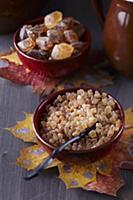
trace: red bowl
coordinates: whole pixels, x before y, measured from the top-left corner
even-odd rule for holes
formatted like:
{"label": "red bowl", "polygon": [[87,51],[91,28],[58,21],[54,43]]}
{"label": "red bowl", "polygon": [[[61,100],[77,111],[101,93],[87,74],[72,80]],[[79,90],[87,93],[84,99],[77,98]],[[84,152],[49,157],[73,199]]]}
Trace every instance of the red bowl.
{"label": "red bowl", "polygon": [[[122,107],[118,101],[113,97],[113,98],[115,101],[120,114],[121,125],[119,130],[108,142],[104,144],[99,146],[92,149],[75,151],[71,150],[63,150],[58,156],[58,158],[62,160],[69,159],[73,159],[73,155],[74,156],[78,158],[78,160],[83,158],[83,156],[87,157],[88,160],[93,161],[94,161],[104,156],[109,153],[109,152],[112,148],[112,147],[119,139],[122,133],[123,133],[125,122],[124,112]],[[66,93],[67,92],[75,92],[79,89],[83,89],[86,90],[91,89],[94,91],[98,91],[101,93],[99,90],[91,88],[73,88],[71,89],[63,90],[56,92],[52,94],[39,105],[35,111],[33,118],[33,126],[37,139],[38,139],[49,154],[55,149],[55,147],[42,138],[40,132],[40,124],[43,113],[47,112],[46,109],[47,105],[52,104],[58,95],[62,95]],[[107,95],[112,97],[112,95],[109,94]]]}
{"label": "red bowl", "polygon": [[[87,58],[90,47],[90,33],[85,27],[86,31],[85,34],[83,37],[83,41],[85,41],[87,45],[86,46],[81,53],[69,58],[61,60],[43,60],[37,59],[27,55],[19,49],[18,45],[17,44],[19,41],[19,34],[21,27],[15,32],[13,39],[13,43],[19,57],[23,64],[29,68],[30,69],[36,71],[40,70],[47,75],[51,74],[54,77],[59,77],[64,76],[73,72],[84,64]],[[38,24],[43,23],[44,17],[40,17],[26,23],[27,24],[35,25]]]}

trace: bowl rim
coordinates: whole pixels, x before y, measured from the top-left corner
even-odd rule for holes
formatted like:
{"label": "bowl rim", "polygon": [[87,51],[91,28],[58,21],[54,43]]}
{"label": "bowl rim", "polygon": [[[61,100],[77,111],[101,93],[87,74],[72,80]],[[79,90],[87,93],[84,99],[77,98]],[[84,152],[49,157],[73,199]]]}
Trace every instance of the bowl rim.
{"label": "bowl rim", "polygon": [[48,104],[46,103],[52,100],[53,102],[54,100],[57,96],[61,94],[62,95],[67,92],[75,92],[80,89],[88,90],[91,89],[94,91],[99,91],[101,93],[103,92],[108,93],[106,94],[114,99],[117,106],[120,112],[121,119],[121,125],[118,132],[107,142],[97,147],[91,148],[93,149],[80,150],[76,151],[72,150],[65,150],[61,151],[64,153],[64,152],[68,154],[80,154],[89,153],[98,152],[98,151],[103,149],[114,143],[120,136],[123,132],[125,127],[125,116],[123,108],[118,100],[113,96],[109,93],[105,92],[105,91],[100,89],[100,90],[95,88],[85,87],[77,87],[75,88],[65,89],[55,92],[50,95],[44,100],[39,104],[35,111],[33,115],[33,128],[37,138],[42,144],[48,147],[53,150],[57,148],[58,147],[55,147],[49,143],[40,136],[39,132],[36,127],[36,118],[39,111],[40,110],[44,107],[45,107],[45,104]]}
{"label": "bowl rim", "polygon": [[26,54],[19,48],[17,44],[20,30],[23,26],[24,25],[28,24],[32,24],[36,22],[37,25],[39,22],[40,21],[45,17],[41,16],[39,17],[38,17],[26,22],[17,29],[13,36],[13,44],[17,52],[28,59],[32,60],[33,61],[44,63],[58,63],[66,61],[70,61],[79,57],[87,51],[88,51],[91,45],[91,36],[90,31],[86,28],[88,27],[84,26],[85,30],[85,33],[88,37],[88,42],[86,42],[86,45],[81,52],[76,55],[75,55],[71,57],[59,60],[44,60],[35,58],[30,56]]}

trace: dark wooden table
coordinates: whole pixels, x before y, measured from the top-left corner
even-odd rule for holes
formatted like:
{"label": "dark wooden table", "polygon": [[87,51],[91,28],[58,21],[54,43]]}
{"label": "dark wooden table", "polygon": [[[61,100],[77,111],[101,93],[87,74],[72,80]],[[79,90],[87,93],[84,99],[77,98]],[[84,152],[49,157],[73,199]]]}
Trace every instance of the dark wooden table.
{"label": "dark wooden table", "polygon": [[[29,112],[33,112],[39,101],[39,97],[32,93],[31,87],[19,86],[14,84],[4,79],[0,79],[0,146],[0,200],[86,200],[90,199],[95,200],[113,200],[117,199],[122,200],[133,200],[133,172],[127,171],[122,171],[122,175],[127,185],[119,191],[118,198],[111,197],[106,195],[102,195],[97,193],[84,191],[81,189],[74,189],[66,190],[64,183],[57,178],[58,172],[54,169],[48,170],[44,172],[38,177],[28,182],[23,179],[24,170],[20,168],[15,165],[15,159],[17,158],[20,149],[27,145],[22,142],[14,138],[14,137],[2,128],[7,127],[14,125],[16,121],[24,118],[23,111]],[[81,1],[63,1],[59,0],[54,6],[50,2],[44,13],[48,12],[57,8],[64,11],[66,15],[72,15],[78,18],[90,28],[92,33],[92,38],[93,46],[101,49],[102,39],[102,33],[95,19],[88,1],[84,1],[84,4],[81,4]],[[118,76],[116,82],[107,90],[112,94],[118,99],[125,108],[133,106],[133,81],[125,78],[121,76]],[[0,35],[0,51],[7,51],[12,45],[12,34],[10,35]],[[5,156],[1,155],[6,152]]]}

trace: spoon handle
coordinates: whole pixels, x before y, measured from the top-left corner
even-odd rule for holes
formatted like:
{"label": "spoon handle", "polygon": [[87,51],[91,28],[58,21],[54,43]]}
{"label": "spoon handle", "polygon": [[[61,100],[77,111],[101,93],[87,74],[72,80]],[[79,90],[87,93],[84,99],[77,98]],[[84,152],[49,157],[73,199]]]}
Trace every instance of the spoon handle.
{"label": "spoon handle", "polygon": [[47,168],[51,163],[52,163],[53,159],[50,155],[46,160],[41,163],[36,169],[32,170],[26,174],[27,175],[23,178],[26,180],[28,180],[36,176],[43,171],[43,169]]}
{"label": "spoon handle", "polygon": [[28,180],[38,175],[42,170],[46,168],[51,164],[53,160],[57,155],[58,154],[63,150],[70,144],[73,144],[75,142],[80,140],[80,139],[85,137],[90,131],[95,129],[96,128],[96,124],[95,123],[92,127],[88,128],[87,128],[79,134],[79,135],[72,138],[66,142],[59,146],[61,147],[57,148],[54,150],[53,151],[46,160],[43,161],[36,169],[32,170],[31,171],[27,173],[26,177],[23,177],[27,180]]}

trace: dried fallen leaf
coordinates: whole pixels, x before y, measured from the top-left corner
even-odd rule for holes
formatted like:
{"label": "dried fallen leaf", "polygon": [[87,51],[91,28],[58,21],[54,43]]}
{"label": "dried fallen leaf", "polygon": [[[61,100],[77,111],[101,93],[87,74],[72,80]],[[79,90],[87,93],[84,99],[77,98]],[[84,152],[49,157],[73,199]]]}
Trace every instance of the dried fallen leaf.
{"label": "dried fallen leaf", "polygon": [[133,170],[133,109],[131,108],[127,108],[129,109],[125,110],[125,123],[126,127],[119,142],[114,147],[111,152],[111,156],[114,161],[115,166],[119,167],[123,169],[128,169]]}
{"label": "dried fallen leaf", "polygon": [[[44,161],[48,156],[48,154],[41,145],[37,144],[38,145],[35,145],[25,148],[20,151],[20,156],[18,157],[16,162],[18,166],[22,167],[28,170],[31,170],[35,168],[41,164],[43,160]],[[60,161],[56,159],[54,161],[48,168],[51,168],[56,166],[59,165]]]}
{"label": "dried fallen leaf", "polygon": [[12,50],[9,52],[1,54],[3,53],[0,54],[0,59],[7,61],[11,61],[9,62],[14,63],[17,65],[21,65],[22,64],[18,56],[16,51]]}
{"label": "dried fallen leaf", "polygon": [[95,87],[97,88],[102,87],[113,84],[113,78],[108,70],[103,70],[103,65],[99,65],[93,68],[94,65],[96,65],[104,60],[104,55],[99,51],[95,51],[95,50],[90,53],[90,55],[88,58],[88,63],[85,64],[87,65],[81,68],[83,69],[80,69],[75,73],[72,74],[72,76],[67,76],[64,78],[57,79],[53,78],[50,74],[44,74],[44,72],[43,71],[39,71],[35,72],[36,71],[29,70],[28,66],[24,66],[20,61],[15,51],[10,51],[12,52],[2,55],[0,55],[0,59],[4,61],[8,64],[4,67],[0,67],[0,77],[6,78],[7,79],[17,84],[30,85],[33,87],[33,91],[34,91],[40,94],[47,95],[56,89],[57,90],[66,88],[71,87],[80,87],[84,86],[89,87]]}
{"label": "dried fallen leaf", "polygon": [[62,179],[65,184],[67,188],[83,187],[88,183],[95,181],[96,181],[96,166],[91,164],[86,165],[78,164],[77,165],[72,163],[62,163],[58,166],[59,172],[59,178]]}
{"label": "dried fallen leaf", "polygon": [[124,180],[121,178],[119,169],[118,168],[114,168],[112,171],[112,174],[109,176],[103,176],[99,174],[98,173],[96,181],[86,185],[84,188],[85,189],[91,191],[95,191],[101,193],[107,194],[113,196],[117,196],[117,192],[124,184]]}
{"label": "dried fallen leaf", "polygon": [[114,146],[110,154],[111,154],[112,160],[114,160],[114,165],[117,167],[119,167],[123,169],[128,169],[133,170],[133,129],[128,129],[130,130],[125,130],[123,134],[123,136],[119,142]]}
{"label": "dried fallen leaf", "polygon": [[9,128],[4,128],[9,131],[16,137],[23,140],[25,142],[35,142],[36,144],[37,140],[35,136],[35,134],[33,130],[32,124],[32,120],[33,114],[27,113],[25,113],[25,119],[21,121],[18,121],[16,125]]}
{"label": "dried fallen leaf", "polygon": [[22,167],[28,170],[31,170],[35,168],[40,164],[42,163],[43,159],[47,158],[48,157],[48,153],[43,149],[43,147],[37,144],[38,145],[35,145],[25,148],[20,151],[20,155],[17,159],[16,163],[21,167]]}
{"label": "dried fallen leaf", "polygon": [[[86,156],[82,162],[77,163],[77,157],[73,158],[73,162],[66,160],[66,163],[64,163],[56,159],[55,159],[53,163],[50,167],[58,166],[59,172],[59,176],[64,182],[68,188],[75,188],[80,187],[90,191],[96,191],[100,193],[104,193],[110,195],[116,196],[118,190],[124,185],[124,181],[121,177],[119,168],[125,169],[129,169],[133,170],[133,129],[125,129],[124,133],[120,140],[112,149],[109,155],[95,162],[91,163],[88,160]],[[24,149],[20,150],[20,156],[17,160],[17,164],[22,167],[28,170],[33,169],[39,165],[42,161],[48,157],[48,154],[40,144],[37,144]],[[8,129],[14,135],[25,141],[32,142],[34,137],[34,133],[32,127],[32,114],[26,114],[26,119],[22,121],[17,123],[17,125]],[[125,110],[126,116],[126,124],[132,125],[132,121],[130,117],[132,118],[132,109]],[[24,130],[28,127],[28,131]],[[18,136],[19,133],[23,133],[21,134]]]}
{"label": "dried fallen leaf", "polygon": [[125,112],[125,120],[126,128],[133,128],[133,108],[128,108]]}
{"label": "dried fallen leaf", "polygon": [[82,160],[84,161],[76,163],[72,162],[62,163],[58,166],[59,172],[59,178],[61,178],[65,184],[67,188],[75,188],[79,187],[83,188],[85,185],[96,181],[96,174],[98,173],[102,175],[109,176],[111,176],[110,175],[112,171],[112,161],[109,155],[107,157],[92,163]]}
{"label": "dried fallen leaf", "polygon": [[110,176],[110,175],[112,172],[112,159],[110,155],[107,155],[107,156],[102,159],[101,159],[98,161],[96,163],[97,172],[102,175],[109,176]]}
{"label": "dried fallen leaf", "polygon": [[50,77],[45,77],[44,73],[40,72],[34,72],[30,70],[26,67],[23,65],[17,65],[14,63],[8,62],[8,66],[6,67],[0,68],[0,77],[6,78],[7,79],[17,84],[30,85],[33,87],[33,91],[38,93],[40,94],[44,92],[44,94],[49,94],[54,89],[56,84],[57,84],[57,80],[53,79]]}

